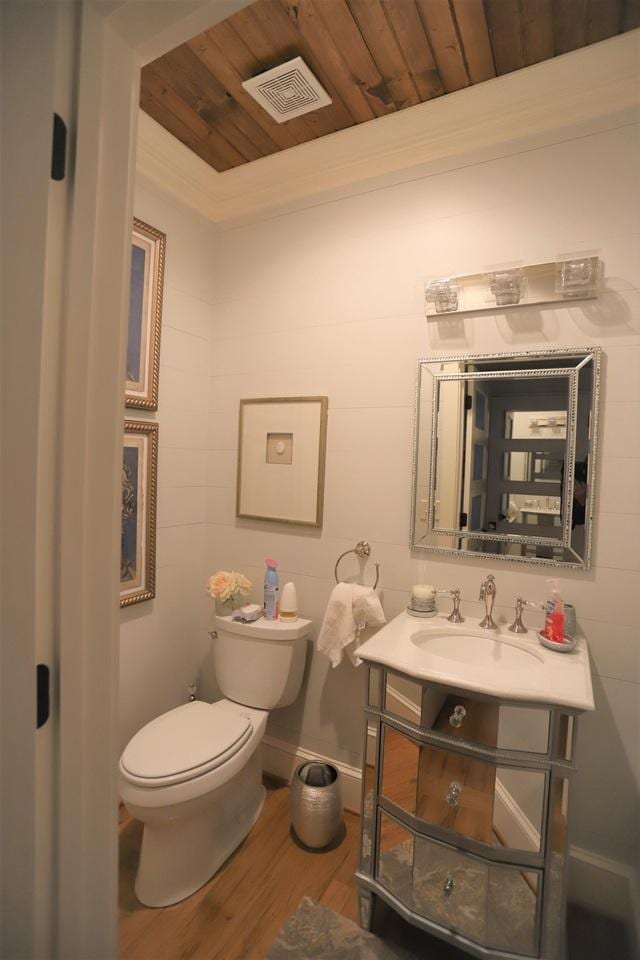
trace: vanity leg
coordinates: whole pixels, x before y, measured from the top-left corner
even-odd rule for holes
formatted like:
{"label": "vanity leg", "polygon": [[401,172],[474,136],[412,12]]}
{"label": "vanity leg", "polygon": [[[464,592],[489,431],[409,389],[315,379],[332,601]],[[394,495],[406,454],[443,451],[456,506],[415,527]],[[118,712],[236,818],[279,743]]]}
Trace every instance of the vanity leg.
{"label": "vanity leg", "polygon": [[372,931],[374,909],[375,905],[375,895],[370,891],[365,888],[360,887],[358,895],[359,917],[359,924],[365,931]]}

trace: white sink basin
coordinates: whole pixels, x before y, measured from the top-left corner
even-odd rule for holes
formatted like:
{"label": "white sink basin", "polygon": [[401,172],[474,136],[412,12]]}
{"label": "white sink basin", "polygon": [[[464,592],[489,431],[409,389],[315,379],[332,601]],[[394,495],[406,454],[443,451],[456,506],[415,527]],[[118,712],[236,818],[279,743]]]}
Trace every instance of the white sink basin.
{"label": "white sink basin", "polygon": [[540,668],[543,663],[543,658],[537,651],[522,647],[502,636],[496,637],[491,635],[481,636],[464,633],[449,633],[439,630],[430,631],[425,629],[412,634],[410,638],[412,644],[425,651],[428,655],[450,661],[496,670],[531,669]]}
{"label": "white sink basin", "polygon": [[358,656],[369,662],[380,663],[417,678],[508,699],[564,706],[580,710],[594,710],[594,705],[588,652],[585,641],[580,639],[571,653],[560,653],[547,649],[538,642],[534,629],[525,635],[514,635],[505,628],[494,631],[482,630],[477,620],[468,619],[462,624],[451,624],[443,614],[424,624],[404,611],[358,648]]}

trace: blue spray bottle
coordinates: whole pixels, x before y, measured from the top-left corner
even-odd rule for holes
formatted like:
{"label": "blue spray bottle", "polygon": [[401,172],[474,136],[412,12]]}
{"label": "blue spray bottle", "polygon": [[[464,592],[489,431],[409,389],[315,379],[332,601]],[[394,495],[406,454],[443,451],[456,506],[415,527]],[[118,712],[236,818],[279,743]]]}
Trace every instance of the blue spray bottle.
{"label": "blue spray bottle", "polygon": [[279,598],[279,578],[277,570],[278,564],[275,560],[268,558],[265,560],[266,566],[266,570],[264,584],[264,599],[265,619],[274,621],[278,619]]}

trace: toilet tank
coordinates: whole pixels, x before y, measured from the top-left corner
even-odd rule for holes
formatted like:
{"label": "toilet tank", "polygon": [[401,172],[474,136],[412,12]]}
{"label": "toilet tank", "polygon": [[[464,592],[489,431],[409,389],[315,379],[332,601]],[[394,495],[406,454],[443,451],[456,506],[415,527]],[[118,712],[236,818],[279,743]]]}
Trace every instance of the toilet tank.
{"label": "toilet tank", "polygon": [[260,620],[246,625],[227,617],[216,617],[213,640],[213,658],[217,683],[224,696],[230,700],[247,706],[268,710],[287,706],[295,700],[300,690],[306,658],[306,639],[310,633],[311,621],[299,618],[292,622]]}

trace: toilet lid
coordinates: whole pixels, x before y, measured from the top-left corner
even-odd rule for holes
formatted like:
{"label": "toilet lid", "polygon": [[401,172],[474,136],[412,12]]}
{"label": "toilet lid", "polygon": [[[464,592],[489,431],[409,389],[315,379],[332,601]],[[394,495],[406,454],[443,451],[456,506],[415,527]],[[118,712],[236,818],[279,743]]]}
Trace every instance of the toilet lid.
{"label": "toilet lid", "polygon": [[122,771],[131,781],[153,786],[163,783],[175,783],[194,778],[215,768],[235,754],[250,737],[253,725],[247,716],[226,709],[222,704],[211,704],[195,701],[169,711],[145,725],[131,740],[122,755],[120,763]]}

